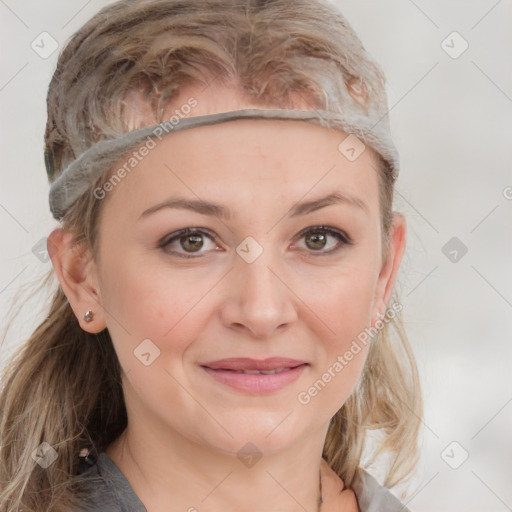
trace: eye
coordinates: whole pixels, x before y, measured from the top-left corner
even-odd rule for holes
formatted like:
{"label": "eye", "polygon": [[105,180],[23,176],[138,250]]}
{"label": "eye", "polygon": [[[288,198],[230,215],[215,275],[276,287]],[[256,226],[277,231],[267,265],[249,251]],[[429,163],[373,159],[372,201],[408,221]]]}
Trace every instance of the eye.
{"label": "eye", "polygon": [[[214,243],[214,236],[203,228],[186,228],[165,237],[159,242],[158,247],[168,253],[184,258],[194,258],[201,257],[201,253],[208,252],[208,243],[204,244],[206,239],[212,245],[209,249],[219,250],[219,246]],[[318,253],[309,255],[316,256],[326,255],[336,252],[346,245],[354,245],[349,236],[345,233],[336,229],[324,226],[315,226],[302,231],[297,237],[297,239],[305,238],[306,248],[313,253]],[[334,238],[337,242],[329,244],[329,238]],[[293,243],[292,247],[300,247]],[[206,247],[206,250],[201,250]]]}
{"label": "eye", "polygon": [[[353,245],[353,243],[349,236],[345,233],[336,229],[324,226],[317,226],[308,228],[300,233],[297,238],[301,239],[304,238],[306,247],[306,249],[313,251],[312,256],[320,256],[330,254],[336,252],[346,245]],[[333,244],[329,244],[329,238],[334,238],[338,242]],[[297,247],[295,243],[293,247]]]}
{"label": "eye", "polygon": [[[188,258],[200,257],[201,252],[207,252],[205,251],[201,251],[205,245],[205,239],[209,240],[213,245],[213,249],[218,246],[213,243],[214,237],[204,230],[196,228],[186,228],[165,237],[159,242],[158,247],[165,251],[173,254],[179,257]],[[193,253],[199,253],[199,256],[194,256]],[[208,244],[206,244],[206,248],[208,249]]]}

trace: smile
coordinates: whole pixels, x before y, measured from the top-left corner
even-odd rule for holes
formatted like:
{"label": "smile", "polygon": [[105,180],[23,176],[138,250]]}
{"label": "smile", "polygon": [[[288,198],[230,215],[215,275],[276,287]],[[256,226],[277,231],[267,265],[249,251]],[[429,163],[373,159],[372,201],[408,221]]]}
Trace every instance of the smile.
{"label": "smile", "polygon": [[247,394],[256,395],[268,394],[282,389],[296,381],[309,364],[305,362],[283,358],[270,358],[263,360],[258,360],[246,358],[233,358],[204,363],[200,365],[207,374],[215,381],[234,390]]}
{"label": "smile", "polygon": [[280,369],[268,370],[226,370],[228,371],[232,371],[236,373],[253,374],[259,374],[270,375],[290,370],[292,368],[278,368]]}

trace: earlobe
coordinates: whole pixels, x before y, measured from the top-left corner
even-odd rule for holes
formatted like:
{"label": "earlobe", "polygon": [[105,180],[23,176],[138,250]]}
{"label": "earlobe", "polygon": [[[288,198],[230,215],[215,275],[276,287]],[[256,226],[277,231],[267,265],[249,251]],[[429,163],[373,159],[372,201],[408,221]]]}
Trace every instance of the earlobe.
{"label": "earlobe", "polygon": [[67,298],[83,330],[92,333],[96,333],[106,328],[106,324],[101,305],[95,268],[89,253],[74,242],[72,233],[65,231],[61,228],[56,228],[49,236],[47,240],[47,247],[50,258],[61,287]]}
{"label": "earlobe", "polygon": [[373,316],[377,317],[377,313],[384,314],[390,301],[396,278],[404,252],[406,243],[406,222],[403,215],[395,212],[393,216],[392,224],[390,230],[386,259],[382,265],[378,280],[374,303],[375,311]]}

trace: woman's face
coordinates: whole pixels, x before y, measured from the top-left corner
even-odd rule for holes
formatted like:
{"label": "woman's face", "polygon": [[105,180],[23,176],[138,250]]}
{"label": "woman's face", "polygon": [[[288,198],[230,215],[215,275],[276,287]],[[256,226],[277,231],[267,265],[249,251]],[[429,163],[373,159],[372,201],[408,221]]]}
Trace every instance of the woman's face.
{"label": "woman's face", "polygon": [[[239,120],[182,131],[163,138],[105,197],[99,226],[97,282],[101,314],[104,318],[124,372],[123,383],[130,422],[139,422],[139,430],[153,432],[157,429],[221,451],[237,452],[250,441],[262,453],[279,451],[327,430],[329,421],[351,393],[362,370],[369,346],[359,343],[359,352],[350,348],[359,335],[376,321],[376,312],[384,312],[384,293],[394,271],[383,264],[378,182],[374,153],[368,148],[354,161],[349,161],[337,148],[347,134],[300,121]],[[203,99],[191,116],[212,112],[212,105]],[[227,92],[222,110],[235,109]],[[350,361],[343,356],[352,350]]]}

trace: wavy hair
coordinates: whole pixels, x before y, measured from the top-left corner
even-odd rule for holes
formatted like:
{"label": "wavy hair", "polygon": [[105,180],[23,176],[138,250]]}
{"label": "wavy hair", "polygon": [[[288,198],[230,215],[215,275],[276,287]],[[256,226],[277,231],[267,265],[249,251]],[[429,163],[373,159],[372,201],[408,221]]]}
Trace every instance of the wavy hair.
{"label": "wavy hair", "polygon": [[[125,122],[123,99],[129,90],[143,90],[158,122],[163,121],[163,109],[185,85],[218,80],[222,83],[236,83],[255,103],[293,109],[292,94],[305,98],[312,107],[339,112],[343,107],[342,85],[354,81],[363,85],[365,105],[386,102],[384,75],[340,12],[325,0],[123,0],[105,7],[78,30],[62,50],[48,92],[45,155],[50,181],[56,178],[65,166],[96,142],[130,130]],[[90,446],[99,454],[127,427],[127,417],[121,382],[121,369],[107,329],[97,335],[83,332],[58,282],[45,318],[11,360],[2,374],[0,402],[0,512],[25,511],[67,511],[80,507],[79,451],[83,446]],[[388,322],[371,345],[358,385],[330,422],[322,456],[349,487],[360,467],[370,431],[380,432],[379,442],[372,448],[373,460],[388,454],[384,485],[391,487],[411,474],[418,460],[418,433],[423,410],[417,366],[399,316]],[[97,201],[91,191],[108,180],[108,171],[75,203],[62,220],[62,227],[73,234],[77,249],[95,252],[101,201]],[[382,159],[378,167],[384,252],[389,239],[395,177]],[[45,470],[35,463],[30,454],[44,441],[58,451],[58,459]],[[51,287],[52,269],[40,286]]]}

